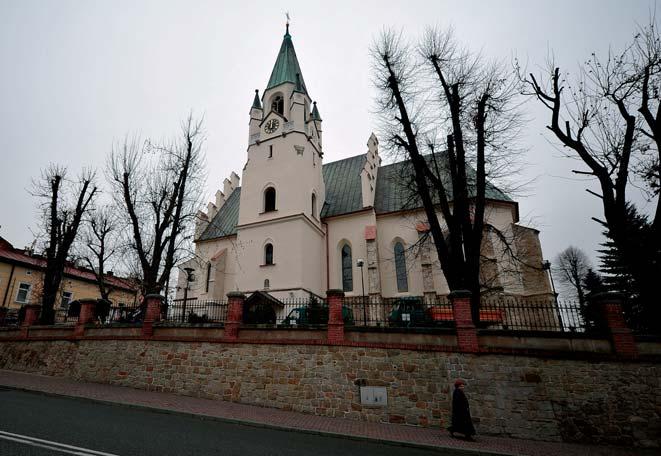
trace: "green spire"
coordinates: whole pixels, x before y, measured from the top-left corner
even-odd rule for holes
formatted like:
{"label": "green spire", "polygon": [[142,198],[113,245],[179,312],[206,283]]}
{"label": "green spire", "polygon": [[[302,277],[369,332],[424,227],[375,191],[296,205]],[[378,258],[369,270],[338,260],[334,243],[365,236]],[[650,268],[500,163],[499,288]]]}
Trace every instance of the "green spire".
{"label": "green spire", "polygon": [[290,82],[301,86],[301,92],[308,93],[303,79],[302,74],[296,55],[289,30],[288,24],[286,32],[266,89],[274,87],[286,82]]}
{"label": "green spire", "polygon": [[311,114],[311,120],[317,121],[321,121],[322,120],[320,116],[319,112],[317,108],[316,102],[317,101],[313,102],[313,108]]}
{"label": "green spire", "polygon": [[262,108],[258,92],[258,89],[255,89],[255,95],[253,103],[252,108],[261,109],[263,109]]}

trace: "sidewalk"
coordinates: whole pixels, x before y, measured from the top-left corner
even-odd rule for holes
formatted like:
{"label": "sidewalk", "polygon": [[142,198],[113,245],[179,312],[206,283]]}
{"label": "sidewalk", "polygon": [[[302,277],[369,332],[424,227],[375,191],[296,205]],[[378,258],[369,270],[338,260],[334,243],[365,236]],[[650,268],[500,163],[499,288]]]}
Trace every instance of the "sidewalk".
{"label": "sidewalk", "polygon": [[152,392],[103,384],[77,382],[70,379],[0,370],[0,385],[12,388],[87,399],[133,407],[146,407],[169,413],[180,413],[208,417],[221,420],[294,431],[301,431],[410,446],[427,448],[465,450],[465,454],[482,454],[552,456],[556,455],[571,456],[659,454],[648,450],[533,441],[484,436],[478,436],[475,443],[451,438],[442,430],[390,424],[360,422],[346,419],[322,417],[255,406],[176,395],[168,393]]}

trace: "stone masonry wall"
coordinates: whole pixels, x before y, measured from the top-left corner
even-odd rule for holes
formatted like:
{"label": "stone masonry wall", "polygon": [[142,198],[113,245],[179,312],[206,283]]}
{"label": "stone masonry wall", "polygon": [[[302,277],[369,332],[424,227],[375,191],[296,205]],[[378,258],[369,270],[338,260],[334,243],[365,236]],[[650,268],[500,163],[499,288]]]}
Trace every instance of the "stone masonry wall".
{"label": "stone masonry wall", "polygon": [[[451,385],[457,376],[467,380],[467,393],[478,433],[547,440],[581,441],[643,446],[658,446],[661,439],[661,373],[658,365],[646,362],[607,362],[549,359],[523,356],[466,354],[315,345],[236,344],[145,341],[58,341],[4,342],[0,344],[0,368],[60,376],[145,389],[280,408],[318,415],[446,428],[449,422]],[[388,387],[388,407],[365,407],[360,404],[359,384]]]}

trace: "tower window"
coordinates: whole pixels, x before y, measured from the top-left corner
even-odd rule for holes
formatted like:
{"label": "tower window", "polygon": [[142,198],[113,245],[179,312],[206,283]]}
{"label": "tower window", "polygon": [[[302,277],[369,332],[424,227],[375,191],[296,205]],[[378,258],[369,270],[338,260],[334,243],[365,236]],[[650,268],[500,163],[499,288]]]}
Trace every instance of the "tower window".
{"label": "tower window", "polygon": [[277,95],[273,100],[271,106],[271,110],[276,112],[282,115],[284,114],[284,100],[282,96],[281,95]]}
{"label": "tower window", "polygon": [[272,158],[273,156],[273,145],[269,145],[269,147],[268,158]]}
{"label": "tower window", "polygon": [[272,187],[270,187],[265,190],[264,195],[264,212],[270,212],[276,210],[276,190]]}
{"label": "tower window", "polygon": [[311,197],[311,214],[313,218],[316,218],[316,195],[313,193]]}
{"label": "tower window", "polygon": [[351,247],[346,243],[342,248],[341,252],[342,278],[342,287],[343,291],[353,291],[352,265],[352,256]]}
{"label": "tower window", "polygon": [[267,243],[265,246],[264,250],[265,254],[265,263],[266,265],[270,265],[274,264],[273,261],[273,246],[271,243]]}
{"label": "tower window", "polygon": [[264,288],[267,289],[270,287],[270,283],[269,279],[265,279],[264,282]]}
{"label": "tower window", "polygon": [[408,291],[408,285],[406,263],[404,248],[401,242],[397,242],[394,247],[395,264],[396,272],[397,288],[399,292],[404,292]]}

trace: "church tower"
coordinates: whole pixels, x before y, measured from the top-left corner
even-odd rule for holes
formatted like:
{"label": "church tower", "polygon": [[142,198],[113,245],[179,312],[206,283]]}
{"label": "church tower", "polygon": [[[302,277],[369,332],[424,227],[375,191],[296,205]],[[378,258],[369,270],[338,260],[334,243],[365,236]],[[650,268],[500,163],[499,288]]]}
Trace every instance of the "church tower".
{"label": "church tower", "polygon": [[319,218],[325,198],[322,168],[322,142],[321,117],[308,92],[287,25],[286,31],[270,78],[261,98],[256,90],[250,113],[247,161],[243,170],[237,238],[237,249],[241,258],[238,269],[237,286],[242,291],[264,290],[277,297],[306,296],[311,292],[323,296],[325,291],[325,257],[324,230]]}

